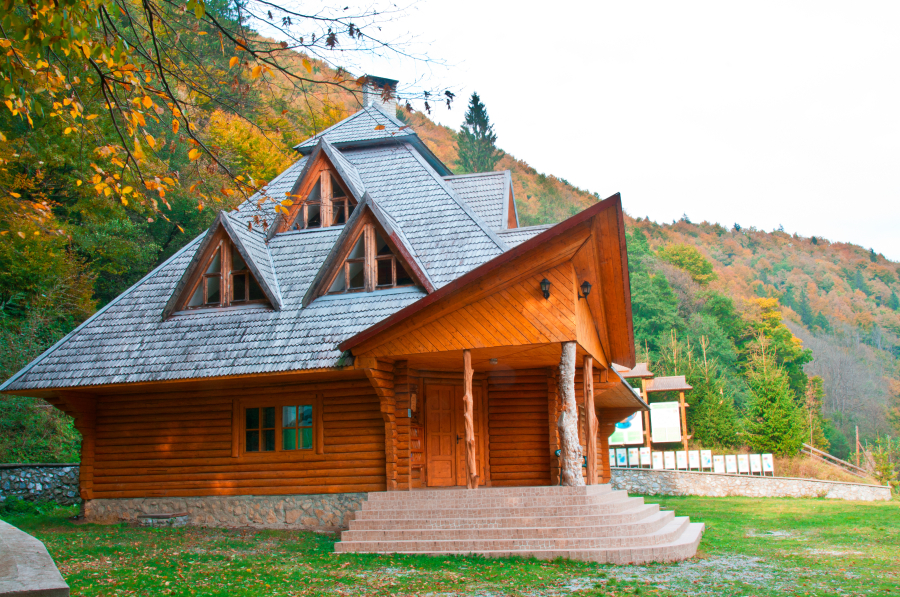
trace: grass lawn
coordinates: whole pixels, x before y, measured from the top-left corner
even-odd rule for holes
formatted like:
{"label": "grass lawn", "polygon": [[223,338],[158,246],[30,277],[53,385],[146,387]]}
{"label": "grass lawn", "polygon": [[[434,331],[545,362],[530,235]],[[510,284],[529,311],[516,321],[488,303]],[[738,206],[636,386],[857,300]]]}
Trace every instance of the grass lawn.
{"label": "grass lawn", "polygon": [[818,499],[782,499],[654,497],[646,499],[708,525],[696,558],[677,564],[614,567],[580,562],[511,559],[489,560],[473,557],[334,555],[332,549],[337,536],[303,532],[203,529],[148,529],[129,526],[75,525],[67,519],[74,511],[63,508],[44,515],[9,515],[2,518],[43,540],[75,595],[205,595],[230,596],[293,595],[473,595],[482,596],[515,595],[702,595],[749,596],[900,595],[900,502],[865,503]]}

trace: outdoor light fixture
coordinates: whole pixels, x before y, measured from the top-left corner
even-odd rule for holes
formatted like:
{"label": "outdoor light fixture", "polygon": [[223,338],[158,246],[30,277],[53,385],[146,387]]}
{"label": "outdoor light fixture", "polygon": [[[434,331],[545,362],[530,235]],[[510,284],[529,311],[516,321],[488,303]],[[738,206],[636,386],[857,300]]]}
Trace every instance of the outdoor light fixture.
{"label": "outdoor light fixture", "polygon": [[550,293],[550,288],[551,284],[548,279],[544,278],[540,283],[541,290],[545,299],[549,299]]}
{"label": "outdoor light fixture", "polygon": [[585,280],[581,285],[581,293],[578,297],[579,299],[583,298],[587,298],[591,290],[592,286],[589,282]]}
{"label": "outdoor light fixture", "polygon": [[490,360],[490,364],[493,365],[497,365],[498,363],[498,359],[496,358],[491,358]]}

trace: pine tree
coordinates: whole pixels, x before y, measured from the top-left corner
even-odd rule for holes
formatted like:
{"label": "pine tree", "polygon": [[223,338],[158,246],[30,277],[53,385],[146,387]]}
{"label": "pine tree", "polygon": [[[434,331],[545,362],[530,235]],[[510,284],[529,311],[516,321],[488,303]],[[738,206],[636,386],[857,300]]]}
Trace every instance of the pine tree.
{"label": "pine tree", "polygon": [[895,311],[900,310],[900,299],[894,290],[891,295],[891,296],[887,302],[887,307]]}
{"label": "pine tree", "polygon": [[751,449],[761,452],[769,452],[779,455],[797,455],[804,440],[804,429],[801,412],[795,402],[788,375],[776,363],[774,351],[765,337],[760,337],[755,345],[751,354],[747,381],[752,394],[747,414],[746,435]]}
{"label": "pine tree", "polygon": [[499,160],[504,156],[504,152],[497,149],[496,144],[497,136],[490,121],[484,105],[477,93],[472,93],[464,122],[459,133],[457,142],[458,160],[457,164],[463,173],[491,172]]}

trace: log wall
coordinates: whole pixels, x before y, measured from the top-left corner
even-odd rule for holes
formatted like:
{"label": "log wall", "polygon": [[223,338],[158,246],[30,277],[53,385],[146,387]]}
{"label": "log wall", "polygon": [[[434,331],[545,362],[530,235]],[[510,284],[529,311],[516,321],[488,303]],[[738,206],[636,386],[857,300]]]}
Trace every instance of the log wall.
{"label": "log wall", "polygon": [[[97,396],[92,498],[230,495],[256,494],[261,495],[384,491],[386,487],[385,428],[378,397],[367,378],[317,384],[181,393]],[[232,413],[234,399],[270,396],[281,399],[293,393],[307,397],[315,392],[323,396],[324,455],[306,453],[266,453],[232,458]]]}
{"label": "log wall", "polygon": [[549,485],[551,481],[551,467],[550,438],[548,427],[548,374],[546,369],[536,369],[493,373],[488,378],[488,413],[490,472],[493,486],[526,486]]}

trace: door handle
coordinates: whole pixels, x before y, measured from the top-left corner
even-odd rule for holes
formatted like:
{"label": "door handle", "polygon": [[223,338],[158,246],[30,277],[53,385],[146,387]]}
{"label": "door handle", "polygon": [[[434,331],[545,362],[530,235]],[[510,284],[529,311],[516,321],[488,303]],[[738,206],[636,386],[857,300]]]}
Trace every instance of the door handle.
{"label": "door handle", "polygon": [[458,433],[456,436],[456,442],[457,446],[460,440],[460,436]]}

